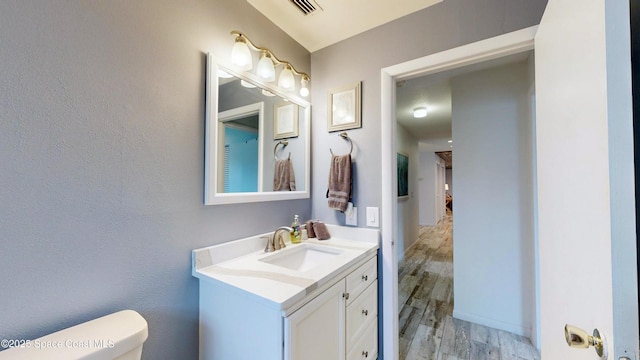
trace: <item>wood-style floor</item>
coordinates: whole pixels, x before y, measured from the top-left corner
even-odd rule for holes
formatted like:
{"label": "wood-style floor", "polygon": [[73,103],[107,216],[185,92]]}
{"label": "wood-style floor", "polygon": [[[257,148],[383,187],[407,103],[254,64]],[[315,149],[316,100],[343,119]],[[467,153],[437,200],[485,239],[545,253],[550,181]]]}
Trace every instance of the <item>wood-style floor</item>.
{"label": "wood-style floor", "polygon": [[480,360],[486,359],[497,360],[539,360],[538,352],[528,339],[511,333],[452,318],[453,302],[452,222],[450,214],[438,226],[421,227],[419,240],[409,251],[399,266],[400,346],[400,360],[457,360],[461,359]]}

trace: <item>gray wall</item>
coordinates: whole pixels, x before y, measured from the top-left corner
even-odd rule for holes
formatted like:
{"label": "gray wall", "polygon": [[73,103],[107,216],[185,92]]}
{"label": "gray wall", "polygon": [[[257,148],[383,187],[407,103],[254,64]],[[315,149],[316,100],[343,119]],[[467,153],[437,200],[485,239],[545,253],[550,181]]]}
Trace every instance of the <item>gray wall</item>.
{"label": "gray wall", "polygon": [[409,193],[409,198],[399,199],[397,204],[398,212],[397,212],[399,228],[398,229],[398,252],[399,262],[404,256],[404,252],[418,239],[419,233],[419,202],[420,192],[418,179],[419,157],[418,142],[414,136],[398,123],[397,132],[397,137],[398,151],[408,155],[409,159],[408,187]]}
{"label": "gray wall", "polygon": [[529,336],[532,332],[535,310],[533,199],[533,162],[532,101],[530,91],[533,81],[529,71],[530,61],[469,74],[452,79],[452,131],[455,141],[453,182],[456,190],[453,205],[454,239],[454,289],[455,297],[454,316],[469,321]]}
{"label": "gray wall", "polygon": [[246,1],[200,0],[170,1],[75,1],[0,1],[0,167],[0,228],[2,291],[0,302],[0,338],[30,339],[124,308],[137,310],[149,321],[149,336],[142,356],[146,359],[196,359],[198,343],[198,281],[191,276],[190,250],[273,229],[279,225],[289,224],[295,212],[305,219],[310,216],[310,200],[222,206],[203,206],[205,52],[211,51],[220,57],[228,57],[234,39],[228,33],[234,28],[246,32],[255,42],[269,47],[279,56],[292,61],[302,72],[310,68],[310,54],[257,12]]}
{"label": "gray wall", "polygon": [[[448,0],[315,52],[311,55],[312,63],[312,135],[312,198],[313,216],[331,223],[344,224],[344,215],[328,208],[325,197],[330,160],[329,147],[334,149],[347,147],[335,133],[328,133],[326,124],[327,114],[327,90],[355,82],[362,81],[362,128],[349,131],[349,136],[353,139],[355,148],[353,156],[357,175],[354,181],[354,204],[361,208],[381,205],[381,176],[391,176],[381,170],[380,79],[380,70],[385,67],[469,43],[538,24],[546,4],[546,0]],[[358,211],[358,225],[365,226],[365,211]]]}

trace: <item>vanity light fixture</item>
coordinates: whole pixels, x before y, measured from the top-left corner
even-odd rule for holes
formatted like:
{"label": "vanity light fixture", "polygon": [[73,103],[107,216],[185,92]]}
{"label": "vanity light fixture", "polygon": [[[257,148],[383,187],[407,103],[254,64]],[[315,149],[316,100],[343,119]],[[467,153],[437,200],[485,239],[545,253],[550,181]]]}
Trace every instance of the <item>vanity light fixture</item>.
{"label": "vanity light fixture", "polygon": [[265,81],[269,82],[273,82],[275,79],[275,68],[269,52],[267,51],[263,51],[260,59],[257,65],[257,73],[259,77]]}
{"label": "vanity light fixture", "polygon": [[301,80],[301,84],[300,95],[304,97],[306,97],[309,95],[309,91],[308,86],[309,80],[307,76],[305,75],[303,75]]}
{"label": "vanity light fixture", "polygon": [[241,69],[246,71],[250,70],[253,66],[252,55],[250,51],[245,38],[241,36],[235,38],[235,42],[232,48],[231,58],[233,63]]}
{"label": "vanity light fixture", "polygon": [[427,108],[425,107],[416,107],[415,109],[414,107],[413,114],[414,118],[423,118],[427,116]]}
{"label": "vanity light fixture", "polygon": [[294,81],[295,83],[295,81],[293,73],[289,65],[285,65],[284,69],[281,71],[278,82],[278,85],[288,90],[290,90],[295,87]]}
{"label": "vanity light fixture", "polygon": [[276,66],[281,65],[283,66],[278,79],[278,86],[291,91],[295,90],[295,77],[296,75],[301,77],[300,95],[306,98],[309,94],[309,84],[310,78],[308,74],[297,71],[291,63],[278,59],[269,49],[256,46],[253,42],[242,33],[235,30],[230,33],[235,36],[235,42],[232,49],[231,58],[232,63],[240,68],[241,70],[248,71],[253,68],[253,63],[251,50],[260,51],[260,59],[258,62],[256,72],[259,77],[267,82],[271,82],[275,81],[276,75]]}

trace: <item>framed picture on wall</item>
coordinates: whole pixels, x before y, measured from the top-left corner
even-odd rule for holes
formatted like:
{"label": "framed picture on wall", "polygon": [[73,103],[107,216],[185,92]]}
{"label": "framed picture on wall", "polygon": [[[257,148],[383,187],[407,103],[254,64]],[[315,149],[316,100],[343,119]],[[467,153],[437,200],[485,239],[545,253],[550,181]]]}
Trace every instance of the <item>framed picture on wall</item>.
{"label": "framed picture on wall", "polygon": [[397,184],[398,186],[397,191],[397,195],[399,199],[404,199],[408,198],[409,191],[408,190],[408,180],[409,162],[409,158],[407,154],[397,152]]}
{"label": "framed picture on wall", "polygon": [[290,102],[282,102],[274,105],[274,140],[296,137],[299,137],[298,114],[298,106]]}
{"label": "framed picture on wall", "polygon": [[361,116],[361,82],[329,90],[328,97],[328,131],[331,132],[353,129],[362,127]]}

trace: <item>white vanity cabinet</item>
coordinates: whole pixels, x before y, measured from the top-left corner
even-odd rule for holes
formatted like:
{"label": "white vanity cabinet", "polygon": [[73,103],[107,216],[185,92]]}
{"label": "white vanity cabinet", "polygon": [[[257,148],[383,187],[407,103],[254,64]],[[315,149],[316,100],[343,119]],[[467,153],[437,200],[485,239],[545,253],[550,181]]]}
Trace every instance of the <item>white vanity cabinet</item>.
{"label": "white vanity cabinet", "polygon": [[264,234],[193,250],[192,255],[192,275],[199,279],[199,338],[200,360],[313,360],[376,359],[378,330],[377,252],[380,238],[377,230],[326,225],[333,236],[328,240],[307,239],[301,244],[288,244],[286,248],[272,253],[264,253]]}
{"label": "white vanity cabinet", "polygon": [[293,313],[285,318],[284,328],[285,332],[285,360],[319,360],[334,359],[338,360],[349,359],[377,359],[377,258],[373,257],[364,264],[360,266],[327,290]]}

